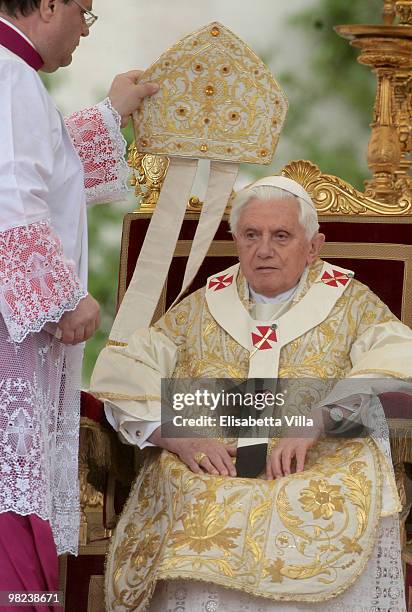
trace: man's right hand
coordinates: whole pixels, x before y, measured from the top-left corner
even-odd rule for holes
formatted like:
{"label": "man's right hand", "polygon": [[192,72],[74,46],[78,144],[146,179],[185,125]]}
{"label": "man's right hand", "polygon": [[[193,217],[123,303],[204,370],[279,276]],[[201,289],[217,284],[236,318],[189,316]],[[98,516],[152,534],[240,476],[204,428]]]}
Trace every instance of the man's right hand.
{"label": "man's right hand", "polygon": [[119,114],[121,118],[121,128],[126,127],[132,113],[139,108],[142,101],[146,96],[150,96],[156,93],[159,89],[159,84],[148,82],[139,82],[143,72],[138,70],[131,71],[117,75],[113,81],[108,96],[113,106]]}
{"label": "man's right hand", "polygon": [[90,295],[88,295],[80,301],[74,310],[65,312],[61,318],[57,326],[61,331],[62,335],[60,339],[62,343],[74,345],[88,340],[94,333],[100,324],[100,308],[98,302]]}
{"label": "man's right hand", "polygon": [[[159,426],[148,439],[153,444],[161,447],[177,455],[194,473],[201,474],[208,473],[213,475],[236,476],[236,471],[231,457],[236,457],[236,448],[222,444],[212,439],[206,438],[161,438],[161,429]],[[205,455],[199,462],[195,457],[201,453]]]}

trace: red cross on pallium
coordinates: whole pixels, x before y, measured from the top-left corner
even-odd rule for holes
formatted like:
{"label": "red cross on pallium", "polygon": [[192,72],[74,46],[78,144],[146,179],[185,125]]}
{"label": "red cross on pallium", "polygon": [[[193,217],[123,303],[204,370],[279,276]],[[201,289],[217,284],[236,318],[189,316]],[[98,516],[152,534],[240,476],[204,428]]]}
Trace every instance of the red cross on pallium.
{"label": "red cross on pallium", "polygon": [[336,270],[332,270],[332,275],[327,271],[321,276],[321,281],[330,286],[337,287],[339,283],[345,286],[348,282],[350,277],[345,273]]}
{"label": "red cross on pallium", "polygon": [[214,289],[212,290],[217,291],[231,285],[233,281],[233,275],[230,276],[226,275],[221,275],[219,276],[214,278],[210,280],[209,285],[209,289]]}
{"label": "red cross on pallium", "polygon": [[252,342],[254,347],[258,346],[258,350],[263,350],[272,349],[272,346],[270,342],[277,342],[277,336],[275,331],[269,326],[257,326],[258,333],[252,332]]}

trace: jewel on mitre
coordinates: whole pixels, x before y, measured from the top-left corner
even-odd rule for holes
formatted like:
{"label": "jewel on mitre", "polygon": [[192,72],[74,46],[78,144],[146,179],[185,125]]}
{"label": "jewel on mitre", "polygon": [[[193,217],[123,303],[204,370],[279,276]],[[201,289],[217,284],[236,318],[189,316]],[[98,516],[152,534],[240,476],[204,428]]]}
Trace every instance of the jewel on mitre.
{"label": "jewel on mitre", "polygon": [[209,285],[209,289],[214,289],[212,290],[217,291],[231,285],[233,281],[233,275],[230,276],[226,275],[221,275],[210,280]]}
{"label": "jewel on mitre", "polygon": [[321,281],[329,286],[338,287],[338,284],[345,285],[350,281],[351,275],[336,270],[332,270],[332,275],[327,271],[321,276]]}
{"label": "jewel on mitre", "polygon": [[271,326],[257,326],[258,333],[252,332],[252,340],[253,346],[258,347],[259,350],[263,350],[272,349],[270,342],[277,342],[277,337],[276,333]]}

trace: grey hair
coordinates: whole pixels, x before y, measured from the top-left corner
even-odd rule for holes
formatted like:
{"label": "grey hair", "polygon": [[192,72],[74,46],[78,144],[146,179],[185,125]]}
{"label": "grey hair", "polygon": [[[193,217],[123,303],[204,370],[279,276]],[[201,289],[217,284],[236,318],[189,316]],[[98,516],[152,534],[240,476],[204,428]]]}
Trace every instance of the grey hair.
{"label": "grey hair", "polygon": [[299,221],[305,230],[305,233],[308,240],[311,240],[315,234],[319,231],[319,225],[316,211],[306,202],[292,193],[278,187],[266,185],[264,186],[258,186],[242,190],[236,195],[232,203],[229,221],[230,229],[231,233],[236,235],[239,218],[242,211],[252,199],[257,199],[263,201],[269,201],[273,199],[284,199],[295,198],[299,205]]}

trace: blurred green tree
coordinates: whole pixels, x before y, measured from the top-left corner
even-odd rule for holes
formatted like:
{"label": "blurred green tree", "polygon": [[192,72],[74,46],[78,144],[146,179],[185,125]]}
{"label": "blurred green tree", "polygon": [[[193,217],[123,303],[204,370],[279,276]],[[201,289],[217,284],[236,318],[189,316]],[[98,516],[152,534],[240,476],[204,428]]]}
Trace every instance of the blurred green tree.
{"label": "blurred green tree", "polygon": [[363,181],[369,174],[366,162],[366,150],[377,82],[371,71],[357,62],[359,51],[334,32],[334,26],[344,24],[381,23],[382,0],[365,0],[354,2],[343,0],[317,0],[307,9],[289,18],[289,27],[298,29],[308,51],[307,59],[302,57],[302,69],[298,72],[285,71],[277,76],[286,92],[290,103],[286,124],[282,137],[288,142],[294,158],[309,159],[318,165],[324,172],[338,175],[363,190]]}

